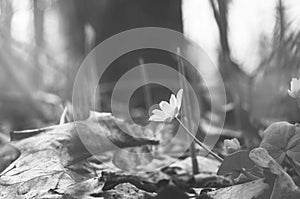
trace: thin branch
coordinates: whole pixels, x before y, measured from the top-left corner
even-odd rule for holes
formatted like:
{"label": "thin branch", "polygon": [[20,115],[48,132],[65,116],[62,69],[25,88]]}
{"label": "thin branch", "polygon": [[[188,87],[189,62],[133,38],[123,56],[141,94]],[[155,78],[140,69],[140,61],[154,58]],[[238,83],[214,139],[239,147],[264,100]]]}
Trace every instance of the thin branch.
{"label": "thin branch", "polygon": [[216,22],[218,26],[220,36],[220,40],[223,53],[227,56],[230,56],[230,51],[228,39],[228,29],[227,14],[228,4],[227,0],[218,0],[218,10],[214,0],[210,0],[211,6],[212,6],[213,12]]}

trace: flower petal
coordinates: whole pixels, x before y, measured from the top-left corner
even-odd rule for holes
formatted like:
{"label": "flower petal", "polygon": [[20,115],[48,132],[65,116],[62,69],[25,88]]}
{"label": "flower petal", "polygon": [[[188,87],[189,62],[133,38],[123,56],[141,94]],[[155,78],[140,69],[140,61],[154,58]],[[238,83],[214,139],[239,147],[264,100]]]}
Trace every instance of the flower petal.
{"label": "flower petal", "polygon": [[151,115],[149,119],[149,121],[161,122],[165,121],[165,118],[161,117],[157,115]]}
{"label": "flower petal", "polygon": [[173,107],[177,107],[177,100],[174,94],[172,94],[170,100],[170,106]]}
{"label": "flower petal", "polygon": [[164,121],[166,122],[170,122],[175,118],[173,117],[167,117],[167,119],[166,117]]}
{"label": "flower petal", "polygon": [[295,78],[292,78],[291,82],[290,80],[290,90],[288,90],[288,93],[291,97],[296,98],[300,97],[300,79]]}
{"label": "flower petal", "polygon": [[179,114],[179,109],[176,107],[174,111],[174,117],[177,117]]}
{"label": "flower petal", "polygon": [[295,92],[293,92],[290,90],[288,90],[288,95],[289,93],[290,97],[296,98]]}
{"label": "flower petal", "polygon": [[177,101],[177,105],[178,111],[180,110],[182,102],[182,99],[183,89],[180,89],[177,94],[176,97]]}
{"label": "flower petal", "polygon": [[290,83],[291,90],[293,93],[296,89],[297,83],[297,79],[296,78],[292,78],[291,82]]}
{"label": "flower petal", "polygon": [[294,92],[298,90],[299,90],[300,86],[299,85],[299,80],[295,78],[292,78],[291,83],[290,81],[291,87],[291,91]]}
{"label": "flower petal", "polygon": [[160,109],[163,111],[166,109],[168,109],[169,103],[165,101],[161,101],[159,104]]}
{"label": "flower petal", "polygon": [[174,114],[174,110],[173,109],[169,103],[165,101],[162,101],[162,103],[161,101],[159,105],[161,109],[165,114],[165,115],[172,116]]}
{"label": "flower petal", "polygon": [[296,78],[295,85],[295,91],[299,91],[300,87],[300,79],[297,80]]}
{"label": "flower petal", "polygon": [[165,117],[165,113],[163,111],[156,109],[155,108],[152,112],[153,115],[156,115],[161,117]]}

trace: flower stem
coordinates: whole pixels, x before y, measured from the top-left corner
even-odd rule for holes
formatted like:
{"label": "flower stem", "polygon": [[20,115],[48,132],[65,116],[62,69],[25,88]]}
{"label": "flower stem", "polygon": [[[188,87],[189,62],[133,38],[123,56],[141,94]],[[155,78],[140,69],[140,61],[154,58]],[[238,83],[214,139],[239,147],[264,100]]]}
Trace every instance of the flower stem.
{"label": "flower stem", "polygon": [[190,131],[181,121],[181,120],[176,117],[177,120],[180,124],[185,130],[189,135],[190,136],[194,139],[194,141],[198,144],[210,154],[219,161],[222,162],[223,160],[222,158],[212,151],[199,140],[193,135]]}
{"label": "flower stem", "polygon": [[296,164],[293,159],[286,155],[286,157],[291,166],[293,167],[298,176],[300,176],[300,170],[298,166]]}

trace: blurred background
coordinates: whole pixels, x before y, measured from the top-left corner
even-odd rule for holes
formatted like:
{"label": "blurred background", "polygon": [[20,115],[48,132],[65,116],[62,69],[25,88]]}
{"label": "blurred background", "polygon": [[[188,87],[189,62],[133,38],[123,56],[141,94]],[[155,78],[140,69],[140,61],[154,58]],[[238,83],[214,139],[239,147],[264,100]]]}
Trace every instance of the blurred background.
{"label": "blurred background", "polygon": [[[5,133],[15,130],[36,128],[58,123],[64,108],[72,99],[72,90],[75,77],[80,64],[89,52],[98,44],[117,33],[134,28],[151,26],[169,28],[180,32],[203,48],[214,63],[219,67],[226,89],[228,105],[219,109],[226,112],[225,128],[242,133],[249,140],[257,139],[259,130],[274,121],[285,120],[294,123],[299,121],[300,116],[296,101],[288,96],[287,91],[291,77],[299,77],[300,2],[296,0],[169,0],[63,0],[0,0],[0,130]],[[165,64],[178,70],[178,60],[176,56],[157,50],[145,49],[126,54],[115,61],[100,79],[96,107],[98,111],[110,111],[110,101],[111,93],[116,82],[124,73],[138,64],[156,62]],[[203,130],[206,122],[213,115],[217,127],[218,115],[210,112],[211,97],[218,99],[218,83],[215,76],[217,71],[205,67],[200,56],[189,52],[187,47],[183,51],[198,62],[200,67],[211,77],[209,82],[203,83],[200,76],[194,75],[192,67],[185,63],[187,76],[199,96],[203,118]],[[149,107],[162,100],[167,100],[171,92],[166,88],[153,85],[147,88],[141,87],[132,97],[130,108],[133,117],[140,123],[147,121]],[[82,98],[88,98],[90,94],[88,88],[82,87]],[[87,101],[79,111],[89,112],[90,106]],[[87,79],[94,80],[93,72],[89,72]],[[120,102],[120,112],[128,107]]]}

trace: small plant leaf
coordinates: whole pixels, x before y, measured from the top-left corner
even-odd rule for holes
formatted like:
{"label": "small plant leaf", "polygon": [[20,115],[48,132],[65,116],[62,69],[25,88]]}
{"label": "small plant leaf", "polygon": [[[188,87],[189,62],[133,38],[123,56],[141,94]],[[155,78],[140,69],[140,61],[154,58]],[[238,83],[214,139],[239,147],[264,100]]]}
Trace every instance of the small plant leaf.
{"label": "small plant leaf", "polygon": [[224,142],[224,147],[227,153],[230,154],[231,154],[241,149],[240,143],[239,143],[238,139],[234,138],[232,139],[225,139]]}
{"label": "small plant leaf", "polygon": [[241,150],[241,151],[236,152],[226,156],[219,169],[217,173],[219,175],[224,175],[229,174],[236,173],[236,171],[240,171],[243,169],[250,170],[248,169],[253,169],[255,166],[254,162],[249,158],[249,151],[245,150]]}
{"label": "small plant leaf", "polygon": [[260,145],[261,148],[265,148],[272,157],[280,164],[282,163],[286,155],[292,159],[294,161],[299,164],[300,164],[300,126],[291,124],[287,122],[277,122],[272,124],[265,130],[265,131],[263,135],[263,139]]}

